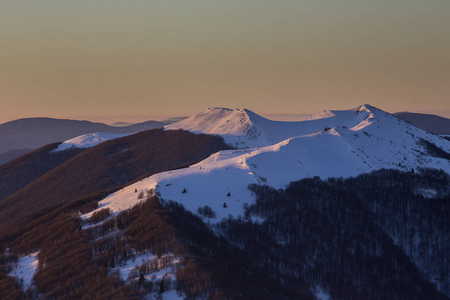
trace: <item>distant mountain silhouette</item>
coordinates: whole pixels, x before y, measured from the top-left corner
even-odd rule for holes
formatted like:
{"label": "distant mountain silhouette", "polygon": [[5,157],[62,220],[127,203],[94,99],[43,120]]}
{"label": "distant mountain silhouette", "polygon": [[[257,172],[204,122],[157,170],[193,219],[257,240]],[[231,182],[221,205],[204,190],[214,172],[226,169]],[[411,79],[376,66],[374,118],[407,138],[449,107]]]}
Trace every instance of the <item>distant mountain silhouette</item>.
{"label": "distant mountain silhouette", "polygon": [[435,134],[444,135],[450,135],[450,119],[435,115],[430,114],[426,114],[406,112],[399,112],[393,114],[403,120],[408,122],[417,127]]}
{"label": "distant mountain silhouette", "polygon": [[116,127],[121,127],[133,125],[135,123],[125,122],[116,122],[110,125]]}
{"label": "distant mountain silhouette", "polygon": [[25,118],[0,124],[0,154],[5,153],[11,150],[22,149],[35,149],[51,143],[62,142],[80,135],[97,132],[116,133],[129,133],[138,132],[155,128],[161,127],[168,124],[168,122],[148,121],[127,126],[121,127],[110,126],[102,123],[98,123],[87,121],[70,120],[66,119],[38,118]]}

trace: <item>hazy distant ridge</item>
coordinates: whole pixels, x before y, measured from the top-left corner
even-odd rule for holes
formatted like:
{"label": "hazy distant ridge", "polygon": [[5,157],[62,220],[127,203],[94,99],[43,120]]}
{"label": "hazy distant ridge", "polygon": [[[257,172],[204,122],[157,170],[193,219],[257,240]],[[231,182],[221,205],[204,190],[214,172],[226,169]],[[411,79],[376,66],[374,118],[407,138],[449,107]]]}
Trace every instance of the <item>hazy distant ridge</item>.
{"label": "hazy distant ridge", "polygon": [[416,113],[406,112],[399,112],[394,114],[394,115],[403,120],[408,122],[417,127],[435,134],[444,135],[450,135],[450,119],[435,115],[427,114]]}
{"label": "hazy distant ridge", "polygon": [[167,122],[148,121],[127,126],[121,127],[110,126],[102,123],[98,123],[87,121],[70,120],[66,119],[40,118],[26,118],[5,123],[0,125],[0,154],[17,149],[34,149],[51,143],[64,141],[84,134],[97,132],[116,133],[127,133],[138,132],[150,129],[161,127],[167,124]]}

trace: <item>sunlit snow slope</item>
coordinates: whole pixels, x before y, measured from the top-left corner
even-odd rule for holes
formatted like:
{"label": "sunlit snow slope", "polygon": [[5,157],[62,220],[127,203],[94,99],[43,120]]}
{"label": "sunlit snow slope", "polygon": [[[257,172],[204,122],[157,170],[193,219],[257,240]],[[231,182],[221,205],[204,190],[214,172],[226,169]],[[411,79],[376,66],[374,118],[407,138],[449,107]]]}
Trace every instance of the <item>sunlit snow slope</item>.
{"label": "sunlit snow slope", "polygon": [[247,110],[234,110],[214,108],[179,122],[166,126],[167,130],[180,128],[194,132],[222,135],[229,144],[242,149],[218,152],[201,162],[188,168],[157,174],[125,188],[111,195],[102,201],[100,208],[109,207],[115,212],[127,209],[139,202],[138,192],[153,189],[165,200],[175,200],[196,214],[198,208],[207,205],[215,211],[217,216],[211,222],[219,221],[230,214],[234,216],[242,215],[244,211],[244,203],[252,203],[254,199],[247,187],[253,183],[265,184],[278,188],[284,188],[289,182],[307,177],[319,176],[323,178],[355,176],[359,174],[382,168],[393,168],[408,171],[421,167],[438,168],[450,173],[450,141],[419,129],[391,115],[366,104],[356,109],[330,112],[323,119],[295,122],[280,122],[267,120]]}
{"label": "sunlit snow slope", "polygon": [[354,127],[370,115],[370,111],[364,110],[357,112],[353,110],[343,111],[326,111],[320,114],[325,117],[311,120],[293,122],[273,121],[262,117],[246,109],[242,109],[233,110],[221,108],[212,108],[205,111],[178,122],[165,126],[165,129],[182,129],[196,133],[214,134],[222,136],[227,143],[236,148],[248,148],[266,146],[272,145],[293,137],[311,134],[323,131],[326,127],[331,128],[338,126]]}
{"label": "sunlit snow slope", "polygon": [[75,147],[78,148],[88,148],[93,147],[105,141],[122,137],[132,134],[132,133],[123,134],[105,133],[91,133],[79,136],[66,141],[59,145],[54,151],[60,151]]}

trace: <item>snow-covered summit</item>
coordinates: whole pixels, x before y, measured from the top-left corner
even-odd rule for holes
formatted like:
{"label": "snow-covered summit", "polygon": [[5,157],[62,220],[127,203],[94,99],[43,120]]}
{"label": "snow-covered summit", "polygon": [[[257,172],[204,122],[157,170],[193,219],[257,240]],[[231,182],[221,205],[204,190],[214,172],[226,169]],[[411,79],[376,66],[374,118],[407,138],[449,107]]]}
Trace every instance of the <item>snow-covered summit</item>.
{"label": "snow-covered summit", "polygon": [[207,110],[192,116],[184,120],[165,126],[167,130],[181,129],[197,133],[212,134],[222,136],[227,143],[237,148],[245,148],[271,144],[254,123],[258,124],[258,121],[267,120],[247,110],[243,110],[239,109],[233,110],[225,108],[209,108]]}
{"label": "snow-covered summit", "polygon": [[165,126],[166,130],[182,129],[197,133],[213,134],[222,136],[227,143],[236,148],[246,148],[261,147],[275,144],[292,137],[310,134],[322,131],[326,128],[343,127],[354,127],[372,115],[373,107],[367,105],[361,106],[356,109],[341,111],[326,111],[309,120],[290,122],[269,120],[247,109],[239,109],[233,110],[225,108],[212,108],[181,121]]}
{"label": "snow-covered summit", "polygon": [[147,191],[153,189],[160,194],[163,199],[175,200],[196,214],[198,208],[207,205],[216,212],[218,220],[229,215],[237,216],[243,214],[243,203],[252,203],[254,199],[247,187],[251,183],[264,184],[277,188],[284,188],[289,182],[315,176],[324,178],[353,176],[383,168],[410,171],[419,167],[441,169],[450,174],[450,141],[424,131],[385,112],[369,105],[364,105],[355,109],[340,111],[328,111],[323,118],[296,122],[281,122],[268,120],[248,110],[211,109],[166,127],[166,129],[183,129],[198,133],[215,134],[221,135],[226,141],[242,149],[221,151],[188,168],[160,173],[138,182],[115,193],[101,202],[101,207],[108,207],[115,212],[127,209],[140,201],[136,191]]}

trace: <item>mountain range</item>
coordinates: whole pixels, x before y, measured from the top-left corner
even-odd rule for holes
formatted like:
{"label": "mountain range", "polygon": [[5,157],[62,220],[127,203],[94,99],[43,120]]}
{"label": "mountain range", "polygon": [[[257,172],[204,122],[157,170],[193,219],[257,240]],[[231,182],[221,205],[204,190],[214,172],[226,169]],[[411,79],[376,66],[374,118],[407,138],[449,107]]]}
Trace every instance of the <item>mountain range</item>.
{"label": "mountain range", "polygon": [[170,123],[170,121],[166,122],[150,121],[120,127],[87,121],[70,120],[66,119],[38,118],[28,118],[24,119],[20,119],[0,124],[0,140],[2,141],[0,145],[0,164],[6,162],[27,152],[52,143],[65,141],[84,134],[101,132],[119,134],[133,133],[155,128],[161,127]]}
{"label": "mountain range", "polygon": [[435,134],[442,135],[450,135],[450,119],[435,115],[406,112],[401,112],[393,114],[396,116],[412,124],[417,127]]}
{"label": "mountain range", "polygon": [[[66,141],[66,145],[61,146],[63,147],[78,146],[89,147],[97,144],[102,141],[132,133],[160,127],[186,119],[186,117],[176,117],[159,122],[157,121],[149,121],[141,123],[117,122],[111,126],[101,123],[97,123],[86,121],[44,118],[33,118],[21,119],[5,123],[0,125],[0,139],[5,142],[0,145],[0,165],[40,147],[52,143]],[[450,120],[439,116],[424,114],[403,112],[393,114],[397,117],[408,122],[417,127],[435,134],[442,135],[450,135]],[[329,110],[316,115],[305,115],[305,120],[320,118],[332,113]]]}
{"label": "mountain range", "polygon": [[[238,149],[229,151],[218,152],[202,162],[187,169],[171,172],[161,173],[127,188],[105,200],[108,207],[117,212],[116,201],[120,207],[127,203],[132,207],[136,201],[133,190],[155,189],[165,199],[175,200],[181,203],[188,209],[195,212],[199,206],[208,205],[217,212],[219,221],[230,213],[235,216],[244,213],[241,201],[250,202],[251,194],[247,187],[251,184],[266,184],[276,188],[284,188],[289,182],[315,176],[323,178],[356,176],[360,174],[386,168],[410,171],[419,168],[431,168],[442,169],[450,174],[450,144],[447,140],[419,129],[397,118],[371,106],[366,105],[353,110],[331,112],[329,117],[310,121],[292,122],[283,122],[267,120],[247,110],[233,110],[217,108],[210,109],[179,122],[165,126],[166,130],[182,129],[197,133],[213,134],[221,136],[225,142]],[[221,201],[207,202],[210,198],[228,200],[228,208],[223,211]],[[190,192],[183,195],[178,195],[183,188]],[[228,192],[234,196],[230,198],[226,197]]]}
{"label": "mountain range", "polygon": [[[1,257],[0,288],[12,298],[76,298],[251,299],[450,299],[450,240],[448,236],[450,203],[450,141],[370,105],[363,105],[354,109],[324,112],[317,118],[295,122],[270,121],[246,109],[212,108],[164,127],[126,136],[89,134],[61,144],[50,145],[0,167],[13,189],[2,186],[3,198],[0,202],[0,243],[4,253]],[[23,166],[39,166],[38,170],[23,183],[14,183],[24,176]],[[49,162],[44,168],[36,163],[43,154]]]}

